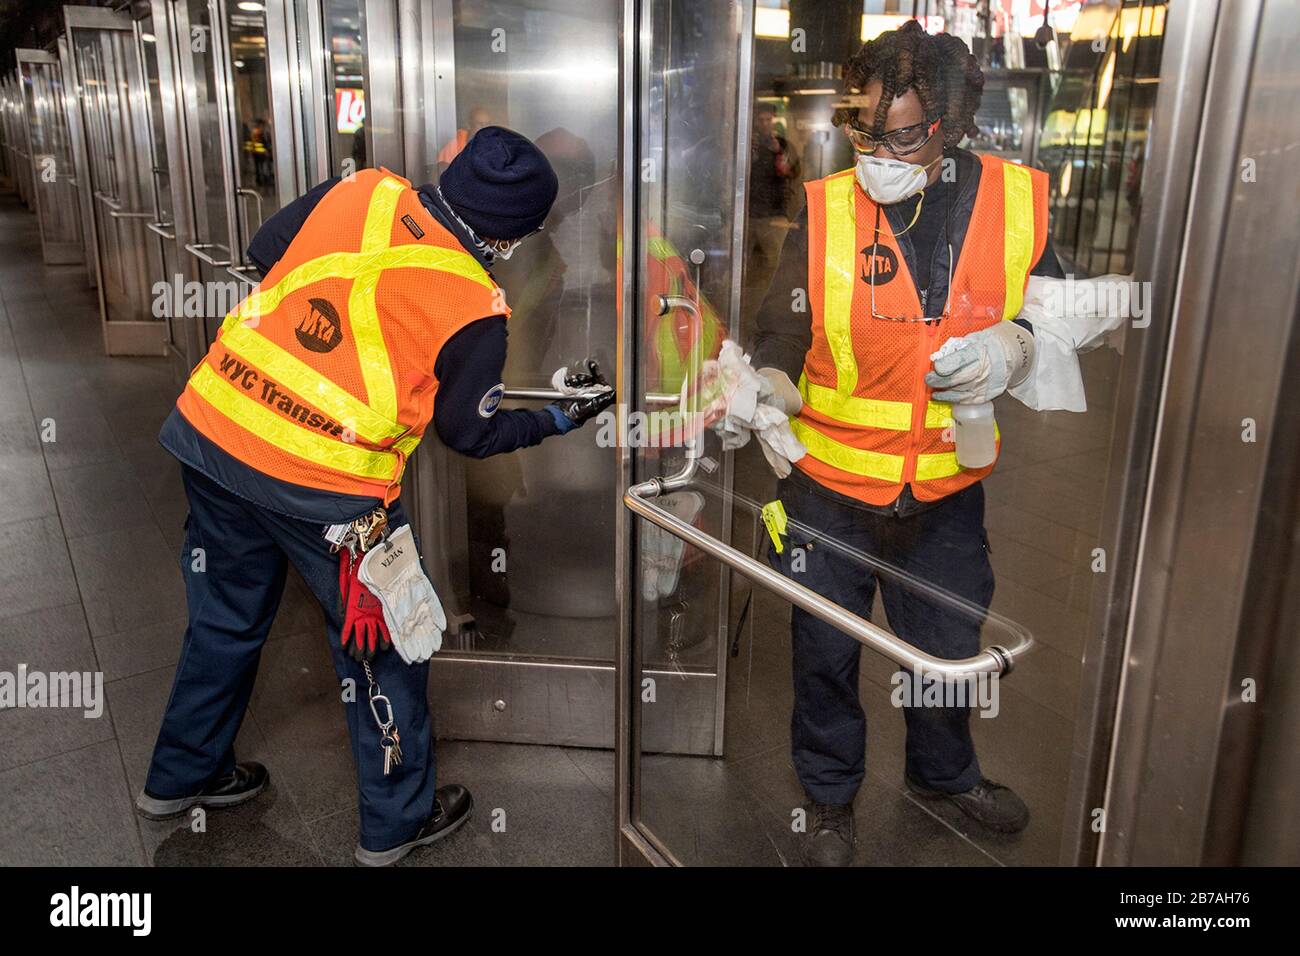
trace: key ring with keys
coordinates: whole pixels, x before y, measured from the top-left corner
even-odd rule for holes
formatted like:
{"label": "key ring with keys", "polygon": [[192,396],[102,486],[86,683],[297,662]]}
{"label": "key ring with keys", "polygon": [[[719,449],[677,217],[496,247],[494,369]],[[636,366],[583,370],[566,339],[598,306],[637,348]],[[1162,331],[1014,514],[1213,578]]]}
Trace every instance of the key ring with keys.
{"label": "key ring with keys", "polygon": [[[385,776],[389,775],[393,767],[402,764],[402,752],[399,733],[396,727],[391,701],[382,691],[374,676],[369,663],[363,661],[363,666],[368,682],[368,700],[371,711],[379,731],[380,745],[383,752],[383,772]],[[380,701],[387,718],[380,717]]]}

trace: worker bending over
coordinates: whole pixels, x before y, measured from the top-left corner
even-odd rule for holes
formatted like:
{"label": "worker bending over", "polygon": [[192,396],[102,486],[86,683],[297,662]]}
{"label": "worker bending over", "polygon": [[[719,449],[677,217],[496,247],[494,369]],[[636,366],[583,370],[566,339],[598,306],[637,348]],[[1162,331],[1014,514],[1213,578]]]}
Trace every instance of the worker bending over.
{"label": "worker bending over", "polygon": [[189,506],[182,560],[190,614],[175,679],[138,809],[152,819],[175,817],[193,806],[228,807],[252,799],[266,787],[269,773],[260,764],[237,762],[233,746],[252,691],[260,653],[281,599],[288,563],[292,562],[323,608],[338,680],[355,689],[345,708],[358,779],[360,828],[357,862],[387,865],[457,829],[472,812],[472,797],[461,785],[436,786],[432,730],[426,696],[429,656],[439,648],[446,618],[420,563],[418,548],[399,497],[403,472],[430,421],[448,447],[479,458],[533,445],[582,425],[614,400],[593,362],[567,381],[578,393],[539,410],[500,410],[509,308],[489,269],[542,227],[556,196],[557,179],[545,156],[527,138],[499,126],[475,134],[434,185],[418,188],[389,171],[369,169],[321,184],[274,215],[257,232],[247,252],[264,279],[226,319],[206,358],[197,365],[159,437],[180,462]]}

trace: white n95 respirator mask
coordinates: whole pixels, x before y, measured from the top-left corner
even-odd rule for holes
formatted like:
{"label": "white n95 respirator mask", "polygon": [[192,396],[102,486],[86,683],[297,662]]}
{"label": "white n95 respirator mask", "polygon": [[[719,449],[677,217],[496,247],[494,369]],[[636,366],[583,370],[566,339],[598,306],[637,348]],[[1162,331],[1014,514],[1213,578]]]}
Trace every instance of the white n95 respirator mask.
{"label": "white n95 respirator mask", "polygon": [[855,175],[858,183],[873,201],[882,204],[893,204],[915,195],[923,190],[927,184],[929,168],[933,163],[924,166],[896,160],[883,159],[868,155],[859,155],[856,162]]}

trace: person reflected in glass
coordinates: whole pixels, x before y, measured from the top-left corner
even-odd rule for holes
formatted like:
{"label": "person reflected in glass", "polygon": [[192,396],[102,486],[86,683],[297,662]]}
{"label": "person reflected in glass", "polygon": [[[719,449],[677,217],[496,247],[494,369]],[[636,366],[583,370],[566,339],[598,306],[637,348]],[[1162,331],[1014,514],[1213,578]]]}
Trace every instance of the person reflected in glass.
{"label": "person reflected in glass", "polygon": [[770,103],[760,103],[755,107],[749,177],[749,236],[746,265],[747,300],[752,301],[762,293],[775,269],[790,221],[788,213],[794,185],[799,179],[801,167],[799,155],[777,125],[776,107]]}

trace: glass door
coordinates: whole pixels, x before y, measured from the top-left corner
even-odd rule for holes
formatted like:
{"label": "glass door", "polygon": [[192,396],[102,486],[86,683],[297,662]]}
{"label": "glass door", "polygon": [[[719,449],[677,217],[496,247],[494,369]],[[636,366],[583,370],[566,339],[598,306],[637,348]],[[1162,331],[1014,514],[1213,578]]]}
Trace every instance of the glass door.
{"label": "glass door", "polygon": [[42,50],[19,49],[15,51],[21,84],[27,146],[31,161],[32,178],[42,245],[43,260],[48,264],[69,264],[83,262],[83,253],[80,236],[80,218],[74,184],[75,172],[63,99],[64,95],[62,72],[57,56]]}
{"label": "glass door", "polygon": [[[418,184],[435,180],[481,127],[500,124],[529,136],[547,154],[560,179],[559,196],[543,231],[493,270],[512,307],[505,385],[508,405],[536,407],[559,396],[551,384],[555,370],[594,357],[614,382],[620,355],[620,214],[626,170],[619,149],[621,35],[627,25],[621,0],[517,0],[336,3],[309,6],[332,32],[317,90],[333,89],[335,106],[364,97],[365,162],[387,166]],[[620,618],[616,589],[619,459],[613,416],[560,439],[491,460],[472,460],[450,453],[429,433],[409,469],[403,494],[421,529],[426,565],[451,622],[442,650],[432,661],[431,696],[440,736],[609,748],[614,743],[614,662]],[[720,739],[715,707],[718,668],[708,652],[682,644],[661,660],[666,694],[676,694],[678,719],[662,726],[662,747],[677,752],[713,753]],[[666,572],[661,584],[680,615],[719,615],[717,586],[677,586]],[[332,163],[360,156],[342,152],[341,125],[364,114],[337,109],[317,149],[332,151]],[[678,405],[681,373],[652,383],[662,408]],[[353,37],[361,39],[362,69],[350,69]]]}
{"label": "glass door", "polygon": [[165,354],[167,325],[153,316],[152,282],[162,269],[159,249],[144,224],[153,221],[155,200],[145,99],[130,92],[145,88],[132,19],[126,14],[101,8],[65,6],[70,57],[79,94],[88,166],[81,181],[88,192],[94,222],[98,283],[107,354]]}
{"label": "glass door", "polygon": [[[298,130],[309,187],[325,179],[375,165],[373,124],[368,121],[373,102],[370,94],[369,65],[372,61],[366,28],[368,4],[363,0],[293,0],[286,10],[294,19],[296,42],[296,72],[302,107]],[[388,61],[395,57],[395,37],[390,29],[384,37],[375,37],[374,46],[383,45]],[[392,102],[379,106],[392,112]]]}
{"label": "glass door", "polygon": [[212,4],[214,11],[224,19],[224,71],[226,76],[228,124],[232,137],[231,185],[236,196],[236,264],[233,271],[254,282],[257,275],[243,252],[262,223],[296,195],[300,163],[295,155],[284,155],[282,128],[292,125],[292,112],[289,106],[290,90],[285,65],[288,53],[283,31],[283,4],[274,0],[265,3],[230,0],[218,0]]}
{"label": "glass door", "polygon": [[[1091,691],[1098,659],[1119,663],[1139,536],[1115,516],[1139,504],[1150,435],[1136,430],[1160,394],[1160,368],[1122,363],[1119,351],[1103,346],[1080,356],[1086,411],[1035,411],[1007,394],[994,403],[1002,444],[997,466],[949,517],[884,518],[845,502],[797,463],[791,478],[777,480],[756,442],[727,453],[711,428],[689,429],[667,448],[628,441],[621,454],[624,504],[619,556],[623,622],[617,661],[620,860],[687,865],[800,865],[817,800],[856,806],[858,865],[983,865],[1076,862],[1078,835],[1097,823],[1081,767],[1104,763],[1110,703]],[[685,322],[697,331],[676,341],[700,346],[682,357],[690,415],[710,399],[700,365],[713,349],[709,322],[715,318],[748,353],[764,334],[809,335],[804,183],[852,166],[851,154],[831,119],[843,61],[859,48],[860,10],[843,9],[834,36],[855,38],[851,50],[790,43],[796,29],[813,38],[814,5],[795,5],[754,30],[754,4],[746,0],[632,3],[641,20],[625,37],[624,165],[640,174],[625,179],[622,248],[636,268],[623,274],[624,350],[620,396],[631,405],[665,386],[665,346]],[[998,834],[905,778],[959,758],[963,773],[1009,786],[1028,807],[1028,825],[1016,834]],[[682,755],[664,746],[659,728],[696,720],[673,695],[692,667],[719,673],[717,720],[722,740],[711,756]],[[679,596],[720,591],[719,600],[681,606],[661,591],[665,564]],[[678,271],[674,298],[654,303],[665,255]],[[1157,350],[1167,330],[1151,328],[1142,346]],[[854,312],[851,335],[870,332],[870,319]],[[1145,296],[1125,275],[1111,291]],[[851,280],[869,283],[870,270],[857,269]],[[680,316],[663,332],[661,313]]]}
{"label": "glass door", "polygon": [[189,316],[198,328],[200,349],[205,351],[227,313],[241,298],[241,285],[227,271],[241,260],[238,229],[239,207],[232,183],[234,173],[233,138],[227,95],[227,67],[225,53],[225,21],[215,2],[208,0],[169,0],[168,12],[174,36],[182,129],[193,224],[183,245],[196,279],[207,294],[201,297],[200,315]]}
{"label": "glass door", "polygon": [[302,161],[292,139],[294,99],[288,66],[289,56],[284,5],[278,1],[224,3],[219,0],[153,0],[140,30],[155,39],[142,41],[151,81],[156,176],[167,197],[151,227],[167,245],[175,248],[182,278],[199,283],[205,294],[199,299],[186,299],[185,315],[172,315],[174,352],[187,356],[186,371],[206,349],[227,311],[243,297],[257,277],[243,251],[264,220],[301,191]]}
{"label": "glass door", "polygon": [[95,201],[88,188],[89,174],[83,115],[81,107],[82,94],[77,81],[77,73],[73,60],[68,36],[66,32],[57,39],[58,56],[64,80],[63,103],[73,175],[69,177],[73,189],[78,212],[83,265],[88,286],[94,289],[98,284],[94,210],[91,206]]}
{"label": "glass door", "polygon": [[23,110],[18,70],[16,69],[0,81],[3,85],[5,109],[6,147],[9,157],[9,164],[15,187],[21,201],[30,207],[32,186],[30,167],[30,158],[26,145],[26,137],[23,132]]}
{"label": "glass door", "polygon": [[[454,457],[447,464],[455,477],[440,503],[453,531],[450,545],[460,559],[451,570],[458,632],[438,657],[434,703],[470,696],[474,711],[446,713],[452,735],[598,746],[612,744],[612,667],[618,616],[610,575],[614,562],[616,456],[594,425],[518,453],[480,461]],[[480,127],[502,125],[530,136],[551,159],[560,179],[560,195],[542,233],[521,246],[516,256],[493,270],[513,309],[505,381],[508,408],[548,401],[553,371],[591,356],[610,372],[616,359],[616,314],[618,47],[620,4],[550,0],[537,4],[456,1],[435,6],[435,45],[445,56],[435,129],[424,158],[429,175],[438,175]],[[553,701],[581,701],[581,706],[554,706]]]}
{"label": "glass door", "polygon": [[168,344],[178,382],[200,360],[203,344],[198,325],[186,316],[185,284],[196,278],[197,270],[183,247],[194,225],[182,139],[174,26],[166,0],[153,0],[149,5],[136,8],[139,16],[135,24],[135,39],[147,86],[150,169],[154,185],[154,217],[145,224],[157,249],[161,269],[153,278],[157,290],[166,290],[154,300],[168,326]]}

